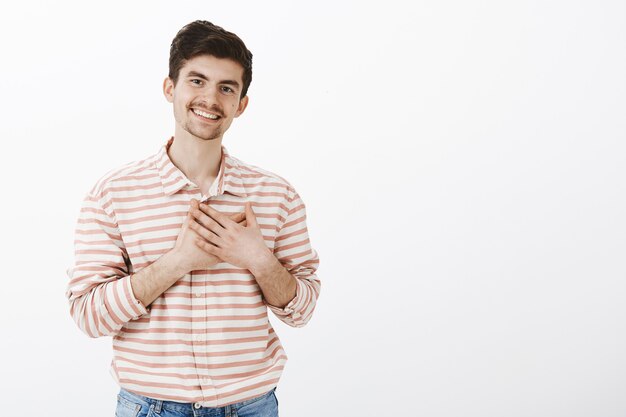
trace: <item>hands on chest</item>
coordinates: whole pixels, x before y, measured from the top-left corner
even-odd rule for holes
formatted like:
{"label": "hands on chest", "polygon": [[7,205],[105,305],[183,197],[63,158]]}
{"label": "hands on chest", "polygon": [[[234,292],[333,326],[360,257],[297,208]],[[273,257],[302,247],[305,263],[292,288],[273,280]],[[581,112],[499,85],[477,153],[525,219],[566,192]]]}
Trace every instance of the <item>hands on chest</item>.
{"label": "hands on chest", "polygon": [[257,269],[271,261],[272,253],[266,245],[250,203],[246,203],[243,212],[230,215],[226,215],[195,199],[192,199],[190,209],[178,238],[174,249],[180,256],[181,262],[190,270],[206,269],[220,262],[226,262],[238,267],[253,270]]}
{"label": "hands on chest", "polygon": [[243,212],[231,215],[227,215],[193,199],[188,213],[174,247],[152,264],[132,276],[131,284],[137,299],[147,306],[184,275],[191,271],[208,269],[220,262],[227,262],[237,267],[249,270],[258,284],[268,304],[280,308],[286,306],[297,294],[297,281],[282,265],[265,243],[262,233],[250,204],[246,204]]}

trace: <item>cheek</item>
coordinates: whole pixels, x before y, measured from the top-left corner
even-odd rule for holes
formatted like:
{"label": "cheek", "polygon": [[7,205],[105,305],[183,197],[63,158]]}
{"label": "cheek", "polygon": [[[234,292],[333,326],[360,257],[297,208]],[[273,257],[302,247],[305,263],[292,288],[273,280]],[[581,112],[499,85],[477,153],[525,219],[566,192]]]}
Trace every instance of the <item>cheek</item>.
{"label": "cheek", "polygon": [[186,105],[189,100],[190,100],[191,96],[188,92],[179,90],[174,94],[174,97],[178,102],[181,105]]}

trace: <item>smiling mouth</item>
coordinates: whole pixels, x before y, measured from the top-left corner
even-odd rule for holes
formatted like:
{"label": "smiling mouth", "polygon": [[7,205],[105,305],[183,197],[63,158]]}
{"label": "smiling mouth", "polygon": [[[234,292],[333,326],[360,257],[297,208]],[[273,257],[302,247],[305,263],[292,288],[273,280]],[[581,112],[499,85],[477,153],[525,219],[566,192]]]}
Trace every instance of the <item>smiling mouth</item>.
{"label": "smiling mouth", "polygon": [[211,113],[196,109],[192,109],[192,112],[196,115],[203,119],[207,120],[211,120],[213,121],[217,120],[221,118],[222,117],[216,114],[212,113]]}

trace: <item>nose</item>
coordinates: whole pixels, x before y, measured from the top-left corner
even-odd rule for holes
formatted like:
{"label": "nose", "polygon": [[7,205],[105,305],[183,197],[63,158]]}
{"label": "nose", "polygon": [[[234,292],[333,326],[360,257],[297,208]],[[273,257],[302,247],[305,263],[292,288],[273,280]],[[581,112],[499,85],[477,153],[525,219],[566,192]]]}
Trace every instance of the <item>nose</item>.
{"label": "nose", "polygon": [[201,91],[200,97],[203,103],[209,107],[219,103],[218,86],[207,86]]}

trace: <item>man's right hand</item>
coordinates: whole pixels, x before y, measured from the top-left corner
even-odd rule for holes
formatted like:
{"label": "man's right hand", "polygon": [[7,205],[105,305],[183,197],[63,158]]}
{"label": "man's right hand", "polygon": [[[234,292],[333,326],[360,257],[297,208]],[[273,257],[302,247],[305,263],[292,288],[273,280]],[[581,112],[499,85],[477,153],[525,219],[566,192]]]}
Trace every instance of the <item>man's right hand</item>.
{"label": "man's right hand", "polygon": [[[178,236],[174,247],[171,251],[172,258],[176,260],[177,266],[185,274],[191,271],[208,269],[213,266],[223,261],[217,257],[208,253],[200,248],[196,243],[197,240],[205,240],[190,226],[190,222],[194,222],[196,226],[204,227],[197,222],[190,212],[193,210],[199,210],[199,200],[192,199],[189,213],[188,213],[181,230]],[[229,216],[232,220],[245,226],[245,211],[240,212]]]}

